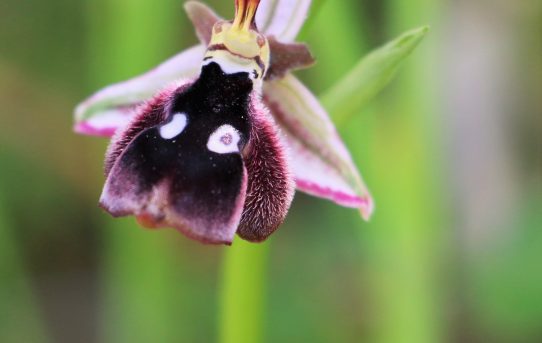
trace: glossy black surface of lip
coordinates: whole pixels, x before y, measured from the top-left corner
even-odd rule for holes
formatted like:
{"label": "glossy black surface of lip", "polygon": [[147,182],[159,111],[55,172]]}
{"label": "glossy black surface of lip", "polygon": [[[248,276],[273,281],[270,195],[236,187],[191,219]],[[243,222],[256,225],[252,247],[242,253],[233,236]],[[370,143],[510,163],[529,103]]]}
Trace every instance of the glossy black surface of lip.
{"label": "glossy black surface of lip", "polygon": [[[213,221],[226,220],[234,213],[236,201],[243,187],[244,163],[240,152],[221,154],[208,150],[207,145],[210,135],[221,126],[228,124],[234,127],[240,134],[239,151],[247,144],[250,134],[250,119],[248,111],[252,82],[247,73],[224,74],[218,64],[212,62],[202,68],[201,77],[187,89],[175,95],[163,122],[158,125],[146,129],[137,135],[120,156],[114,171],[119,177],[123,174],[130,175],[127,179],[134,180],[133,189],[136,196],[151,192],[154,187],[166,182],[168,186],[168,202],[179,215],[186,218],[195,218]],[[160,133],[160,127],[170,122],[175,114],[185,115],[187,120],[185,128],[175,137],[168,139],[163,138]]]}

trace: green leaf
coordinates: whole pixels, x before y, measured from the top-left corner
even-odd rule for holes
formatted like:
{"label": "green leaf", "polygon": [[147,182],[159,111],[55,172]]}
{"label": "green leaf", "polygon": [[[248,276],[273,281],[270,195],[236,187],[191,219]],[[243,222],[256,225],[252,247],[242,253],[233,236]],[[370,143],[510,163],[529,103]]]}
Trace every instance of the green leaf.
{"label": "green leaf", "polygon": [[425,26],[404,33],[396,39],[377,49],[361,59],[358,63],[343,79],[338,82],[320,98],[325,107],[332,115],[336,123],[340,124],[357,112],[371,100],[391,81],[404,59],[412,52],[429,30],[429,27]]}

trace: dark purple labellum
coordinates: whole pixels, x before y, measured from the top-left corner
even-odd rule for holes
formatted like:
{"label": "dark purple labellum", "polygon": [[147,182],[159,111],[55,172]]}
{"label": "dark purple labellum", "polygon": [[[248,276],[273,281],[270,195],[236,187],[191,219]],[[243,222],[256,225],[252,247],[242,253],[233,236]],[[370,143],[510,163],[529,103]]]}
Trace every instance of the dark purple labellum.
{"label": "dark purple labellum", "polygon": [[230,244],[236,231],[247,240],[262,241],[282,223],[292,199],[294,185],[285,160],[284,152],[275,128],[253,91],[253,84],[247,72],[225,74],[217,63],[209,63],[195,82],[162,92],[141,108],[136,120],[113,140],[106,161],[107,180],[100,202],[103,208],[115,216],[136,215],[144,225],[156,227],[171,226],[202,242]]}

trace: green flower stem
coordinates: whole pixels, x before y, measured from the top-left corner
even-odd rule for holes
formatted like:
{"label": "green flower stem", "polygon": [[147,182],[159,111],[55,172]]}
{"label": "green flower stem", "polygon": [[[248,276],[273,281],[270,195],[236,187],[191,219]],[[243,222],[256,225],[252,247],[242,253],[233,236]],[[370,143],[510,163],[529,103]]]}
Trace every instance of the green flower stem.
{"label": "green flower stem", "polygon": [[225,248],[223,266],[223,275],[221,287],[221,310],[219,319],[220,343],[247,343],[262,342],[264,338],[264,314],[266,294],[266,278],[268,261],[269,243],[255,244],[244,241],[240,239],[236,239],[231,247]]}
{"label": "green flower stem", "polygon": [[[184,337],[179,325],[179,309],[175,307],[175,297],[182,293],[183,283],[178,282],[174,255],[168,245],[168,233],[155,234],[139,227],[132,218],[121,220],[107,217],[104,221],[104,249],[103,254],[104,274],[104,292],[105,300],[103,318],[104,331],[102,341],[109,342],[168,342],[181,341],[179,337]],[[108,83],[126,79],[148,69],[181,48],[174,43],[178,40],[178,33],[173,29],[179,18],[180,7],[175,0],[158,1],[100,0],[89,1],[90,79],[93,90]]]}

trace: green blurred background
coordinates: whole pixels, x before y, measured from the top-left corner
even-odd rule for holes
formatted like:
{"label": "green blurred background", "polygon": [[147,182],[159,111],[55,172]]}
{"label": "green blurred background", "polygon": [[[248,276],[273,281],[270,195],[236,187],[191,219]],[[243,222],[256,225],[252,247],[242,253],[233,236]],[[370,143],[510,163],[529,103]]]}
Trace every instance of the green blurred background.
{"label": "green blurred background", "polygon": [[[75,135],[71,130],[73,106],[96,89],[142,72],[197,41],[182,8],[182,0],[1,0],[0,13],[0,342],[228,342],[228,328],[236,327],[247,342],[542,342],[542,39],[542,3],[538,1],[480,0],[373,0],[316,1],[299,39],[308,42],[319,63],[314,68],[296,73],[319,95],[347,73],[364,54],[410,28],[428,24],[432,30],[408,60],[396,79],[370,106],[339,128],[375,198],[377,209],[371,223],[362,222],[357,212],[298,193],[285,225],[265,244],[244,248],[255,249],[245,286],[236,290],[224,283],[229,248],[200,245],[171,230],[151,231],[141,230],[132,219],[114,220],[96,206],[103,182],[102,159],[108,140]],[[234,315],[239,294],[244,294],[260,313]],[[208,1],[222,16],[233,17],[233,1]]]}

